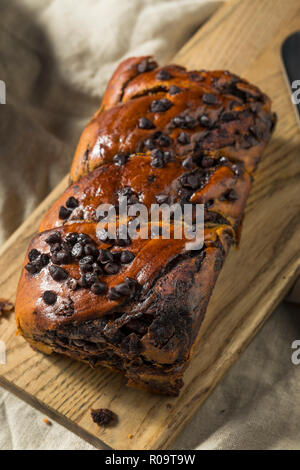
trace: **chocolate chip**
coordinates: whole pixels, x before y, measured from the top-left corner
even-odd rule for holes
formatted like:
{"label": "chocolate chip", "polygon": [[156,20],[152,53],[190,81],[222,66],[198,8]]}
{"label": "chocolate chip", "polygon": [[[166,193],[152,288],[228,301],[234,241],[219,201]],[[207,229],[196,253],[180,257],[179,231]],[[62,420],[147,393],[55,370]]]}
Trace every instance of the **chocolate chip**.
{"label": "chocolate chip", "polygon": [[98,275],[99,275],[103,274],[103,270],[102,270],[101,266],[99,266],[97,262],[96,262],[92,264],[93,272]]}
{"label": "chocolate chip", "polygon": [[83,257],[79,261],[79,266],[81,271],[84,272],[88,272],[93,270],[93,267],[92,267],[94,260],[93,256],[89,256],[91,255]]}
{"label": "chocolate chip", "polygon": [[186,145],[190,143],[190,138],[188,134],[182,131],[178,136],[177,139],[178,142],[183,145]]}
{"label": "chocolate chip", "polygon": [[127,250],[123,250],[120,256],[120,262],[123,264],[127,264],[131,262],[132,262],[135,257],[135,255],[131,252]]}
{"label": "chocolate chip", "polygon": [[92,284],[91,289],[92,293],[94,293],[96,295],[100,295],[106,292],[107,288],[106,284],[103,283],[99,281]]}
{"label": "chocolate chip", "polygon": [[194,174],[189,174],[187,175],[183,175],[180,179],[180,181],[183,187],[185,187],[193,189],[197,189],[199,186],[199,178]]}
{"label": "chocolate chip", "polygon": [[155,141],[157,141],[160,137],[162,134],[162,132],[160,131],[155,131],[152,136],[152,139]]}
{"label": "chocolate chip", "polygon": [[72,212],[71,210],[66,208],[65,206],[61,206],[59,210],[59,218],[63,220],[64,220],[68,219]]}
{"label": "chocolate chip", "polygon": [[133,194],[128,198],[127,203],[128,205],[132,205],[137,203],[139,202],[139,198],[138,195],[134,194]]}
{"label": "chocolate chip", "polygon": [[150,112],[152,112],[154,113],[167,111],[169,109],[173,106],[172,102],[166,98],[163,98],[159,100],[154,100],[151,104],[150,108]]}
{"label": "chocolate chip", "polygon": [[57,294],[54,292],[50,290],[49,291],[45,291],[42,296],[45,303],[49,305],[53,305],[57,300]]}
{"label": "chocolate chip", "polygon": [[193,157],[192,156],[188,156],[185,160],[182,161],[182,166],[186,169],[192,169],[194,165]]}
{"label": "chocolate chip", "polygon": [[205,202],[205,208],[209,209],[207,208],[209,208],[214,204],[214,200],[212,199],[211,199]]}
{"label": "chocolate chip", "polygon": [[233,120],[237,119],[238,114],[233,112],[231,112],[227,111],[229,112],[224,112],[221,117],[222,121],[229,122]]}
{"label": "chocolate chip", "polygon": [[114,155],[113,160],[113,161],[116,166],[122,166],[126,163],[127,157],[125,154],[121,153]]}
{"label": "chocolate chip", "polygon": [[31,274],[35,274],[39,271],[38,270],[37,266],[36,266],[31,263],[29,263],[25,265],[25,269]]}
{"label": "chocolate chip", "polygon": [[52,278],[56,281],[62,281],[67,279],[68,278],[68,274],[64,269],[59,266],[53,265],[52,264],[49,268],[49,272]]}
{"label": "chocolate chip", "polygon": [[192,129],[196,124],[196,120],[192,117],[188,115],[184,116],[175,116],[172,121],[172,124],[176,127],[184,129]]}
{"label": "chocolate chip", "polygon": [[131,244],[131,240],[127,233],[127,238],[120,238],[119,236],[119,232],[117,229],[117,237],[114,242],[115,242],[115,245],[120,246],[129,246]]}
{"label": "chocolate chip", "polygon": [[159,149],[154,149],[153,151],[152,149],[151,156],[152,160],[151,161],[151,166],[155,168],[162,168],[164,165],[164,152]]}
{"label": "chocolate chip", "polygon": [[43,267],[47,265],[49,263],[50,259],[49,255],[44,253],[43,252],[40,256],[39,260],[41,264]]}
{"label": "chocolate chip", "polygon": [[76,232],[71,232],[66,235],[65,240],[73,245],[77,242],[78,237],[78,233]]}
{"label": "chocolate chip", "polygon": [[29,261],[32,261],[39,257],[40,253],[37,249],[33,249],[29,251],[28,256]]}
{"label": "chocolate chip", "polygon": [[108,250],[104,249],[100,249],[99,252],[98,261],[103,264],[106,264],[110,262],[113,262],[113,254]]}
{"label": "chocolate chip", "polygon": [[120,283],[115,286],[114,287],[114,291],[121,296],[128,296],[131,294],[131,290],[129,286],[126,282],[121,282],[123,283]]}
{"label": "chocolate chip", "polygon": [[82,279],[83,284],[87,286],[90,286],[95,283],[98,282],[98,278],[96,274],[92,272],[87,272],[87,273],[83,275],[81,279]]}
{"label": "chocolate chip", "polygon": [[163,155],[164,162],[166,163],[170,162],[174,160],[174,152],[171,150],[167,151],[165,151]]}
{"label": "chocolate chip", "polygon": [[153,123],[148,119],[144,117],[141,117],[138,122],[138,127],[141,129],[153,129],[155,127]]}
{"label": "chocolate chip", "polygon": [[61,249],[61,245],[60,243],[56,243],[52,245],[51,244],[50,251],[52,253],[54,253],[60,250]]}
{"label": "chocolate chip", "polygon": [[84,233],[80,233],[79,235],[78,233],[77,241],[79,242],[83,242],[84,244],[87,243],[93,243],[93,240],[92,239],[88,234]]}
{"label": "chocolate chip", "polygon": [[156,76],[157,79],[162,81],[171,79],[172,77],[172,76],[167,70],[163,69],[159,71]]}
{"label": "chocolate chip", "polygon": [[126,196],[128,197],[132,195],[133,193],[133,191],[130,186],[124,186],[122,189],[118,190],[117,195],[118,193],[118,198]]}
{"label": "chocolate chip", "polygon": [[112,300],[116,300],[120,298],[121,296],[115,289],[113,286],[112,288],[110,288],[107,295],[108,297],[108,299]]}
{"label": "chocolate chip", "polygon": [[132,295],[136,292],[139,288],[140,287],[138,282],[134,279],[129,277],[126,277],[125,280],[126,284],[130,287]]}
{"label": "chocolate chip", "polygon": [[177,86],[175,85],[171,85],[169,89],[169,94],[171,95],[175,95],[181,92],[183,90],[181,89]]}
{"label": "chocolate chip", "polygon": [[201,165],[203,168],[209,168],[213,166],[214,164],[214,159],[210,157],[206,156],[205,156],[202,158]]}
{"label": "chocolate chip", "polygon": [[185,124],[185,118],[182,116],[175,116],[172,121],[172,122],[175,127],[184,128]]}
{"label": "chocolate chip", "polygon": [[118,273],[120,269],[120,266],[118,264],[111,262],[108,263],[104,265],[104,269],[107,274],[112,275]]}
{"label": "chocolate chip", "polygon": [[169,197],[168,195],[160,194],[155,196],[158,203],[159,204],[168,203],[169,201]]}
{"label": "chocolate chip", "polygon": [[50,244],[60,243],[61,241],[61,236],[59,232],[55,232],[51,234],[45,239],[46,243]]}
{"label": "chocolate chip", "polygon": [[198,117],[199,124],[200,123],[203,127],[207,127],[208,128],[212,126],[212,125],[211,121],[207,115],[204,114]]}
{"label": "chocolate chip", "polygon": [[149,150],[151,150],[155,148],[155,143],[152,138],[149,138],[145,140],[144,143],[145,147]]}
{"label": "chocolate chip", "polygon": [[98,254],[98,250],[94,244],[88,243],[84,246],[84,254],[86,255],[90,255],[96,257]]}
{"label": "chocolate chip", "polygon": [[81,257],[83,254],[83,247],[82,243],[78,242],[76,242],[71,251],[72,256],[77,259]]}
{"label": "chocolate chip", "polygon": [[167,135],[161,134],[156,141],[159,146],[164,147],[168,147],[172,142],[171,138]]}
{"label": "chocolate chip", "polygon": [[151,158],[156,158],[163,159],[164,154],[162,150],[158,149],[154,149],[151,153]]}
{"label": "chocolate chip", "polygon": [[[195,81],[200,82],[204,80],[204,76],[199,73],[201,72],[197,72],[193,71],[191,72],[189,72],[189,78],[193,81]],[[204,70],[203,72],[205,72]]]}
{"label": "chocolate chip", "polygon": [[66,206],[69,208],[73,209],[77,207],[78,207],[79,203],[79,201],[74,197],[72,196],[68,198],[66,202]]}
{"label": "chocolate chip", "polygon": [[202,101],[206,104],[211,105],[216,103],[217,101],[217,100],[216,96],[210,93],[204,93],[202,97]]}
{"label": "chocolate chip", "polygon": [[151,160],[151,166],[155,168],[163,168],[164,164],[164,163],[163,159],[155,158]]}
{"label": "chocolate chip", "polygon": [[196,123],[196,119],[191,116],[187,115],[185,117],[185,124],[186,128],[191,129],[193,129],[195,127]]}
{"label": "chocolate chip", "polygon": [[70,252],[64,250],[60,250],[60,251],[53,253],[52,258],[52,262],[55,264],[69,264],[72,260],[72,258]]}
{"label": "chocolate chip", "polygon": [[147,58],[145,59],[144,59],[137,65],[137,69],[139,73],[144,73],[152,70],[156,68],[157,67],[157,63],[154,61],[150,60]]}
{"label": "chocolate chip", "polygon": [[236,176],[240,176],[243,175],[244,171],[244,166],[243,162],[238,162],[240,163],[236,163],[231,166],[231,168],[234,172]]}

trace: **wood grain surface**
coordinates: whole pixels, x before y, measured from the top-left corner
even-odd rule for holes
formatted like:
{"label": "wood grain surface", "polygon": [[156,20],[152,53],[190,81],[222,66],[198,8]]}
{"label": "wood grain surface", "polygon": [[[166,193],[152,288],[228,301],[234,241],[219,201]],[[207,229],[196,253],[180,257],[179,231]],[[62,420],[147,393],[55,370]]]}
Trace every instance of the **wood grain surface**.
{"label": "wood grain surface", "polygon": [[[231,365],[235,361],[282,298],[300,271],[300,135],[291,101],[281,69],[280,46],[286,36],[300,27],[300,0],[243,0],[229,2],[212,17],[175,57],[173,61],[191,68],[228,69],[254,82],[272,97],[279,121],[276,131],[260,165],[247,207],[240,248],[231,251],[219,278],[209,305],[206,317],[201,329],[190,366],[185,375],[185,385],[179,398],[168,398],[126,388],[123,377],[106,369],[92,370],[87,366],[56,355],[46,357],[32,350],[16,333],[13,315],[0,321],[0,338],[7,344],[7,365],[0,365],[0,384],[24,399],[99,448],[105,444],[116,449],[158,449],[167,448]],[[66,177],[61,183],[12,236],[2,248],[0,255],[0,296],[14,300],[17,283],[25,250],[30,239],[37,229],[41,216],[67,185]],[[114,428],[101,429],[91,421],[90,407],[108,407],[118,414],[119,422]]]}

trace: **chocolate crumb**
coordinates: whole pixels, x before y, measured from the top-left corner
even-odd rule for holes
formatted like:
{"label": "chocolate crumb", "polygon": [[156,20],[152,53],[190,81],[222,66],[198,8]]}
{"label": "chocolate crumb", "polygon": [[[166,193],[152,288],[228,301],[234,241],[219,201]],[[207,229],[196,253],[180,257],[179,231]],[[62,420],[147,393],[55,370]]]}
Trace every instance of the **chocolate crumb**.
{"label": "chocolate crumb", "polygon": [[12,303],[5,299],[1,298],[0,301],[0,316],[5,315],[9,313],[13,310],[14,306]]}
{"label": "chocolate crumb", "polygon": [[117,415],[110,410],[106,408],[101,408],[99,409],[92,409],[91,412],[91,416],[94,422],[100,426],[105,426],[110,425],[117,420]]}

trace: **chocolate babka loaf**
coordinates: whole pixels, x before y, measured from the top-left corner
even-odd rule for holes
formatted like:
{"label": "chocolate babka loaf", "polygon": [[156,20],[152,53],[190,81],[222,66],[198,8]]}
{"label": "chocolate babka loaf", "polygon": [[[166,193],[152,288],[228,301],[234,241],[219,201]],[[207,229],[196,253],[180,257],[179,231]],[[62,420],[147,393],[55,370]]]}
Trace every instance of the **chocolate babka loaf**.
{"label": "chocolate babka loaf", "polygon": [[[93,367],[104,366],[124,372],[128,385],[170,395],[177,395],[183,384],[182,378],[219,272],[230,246],[239,240],[243,213],[255,170],[275,124],[275,116],[271,111],[271,100],[256,87],[228,71],[186,71],[183,67],[171,65],[160,68],[150,56],[127,59],[119,66],[109,83],[100,108],[83,131],[74,158],[70,174],[70,186],[44,216],[38,233],[32,241],[27,253],[17,293],[16,312],[18,329],[33,347],[47,354],[57,352],[88,363]],[[187,239],[141,238],[111,237],[97,229],[101,217],[97,208],[102,204],[111,204],[118,211],[120,200],[125,195],[129,206],[138,203],[150,210],[152,204],[204,204],[204,243],[201,248],[188,250]]]}

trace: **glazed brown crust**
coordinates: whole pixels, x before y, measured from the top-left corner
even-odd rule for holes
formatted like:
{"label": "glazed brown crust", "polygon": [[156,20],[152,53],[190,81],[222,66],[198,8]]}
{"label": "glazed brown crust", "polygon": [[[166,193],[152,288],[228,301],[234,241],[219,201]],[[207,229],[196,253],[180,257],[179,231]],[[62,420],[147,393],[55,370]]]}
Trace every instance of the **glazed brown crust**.
{"label": "glazed brown crust", "polygon": [[[16,308],[18,329],[33,346],[47,353],[56,351],[89,363],[93,366],[103,365],[122,371],[128,379],[128,384],[157,392],[177,395],[182,385],[182,375],[189,361],[193,344],[203,319],[210,296],[230,245],[238,240],[245,206],[256,166],[271,135],[274,122],[269,98],[244,80],[228,72],[187,72],[184,68],[174,65],[159,68],[150,56],[126,60],[119,66],[109,83],[100,108],[82,134],[72,164],[70,186],[43,217],[39,233],[32,241],[26,256],[17,295]],[[134,203],[143,203],[148,209],[162,197],[167,204],[205,204],[204,247],[190,251],[187,247],[187,239],[136,239],[125,242],[99,239],[99,204],[111,203],[118,213],[120,198],[124,194]],[[101,258],[103,254],[112,258],[109,264]],[[83,260],[90,255],[90,261]]]}

